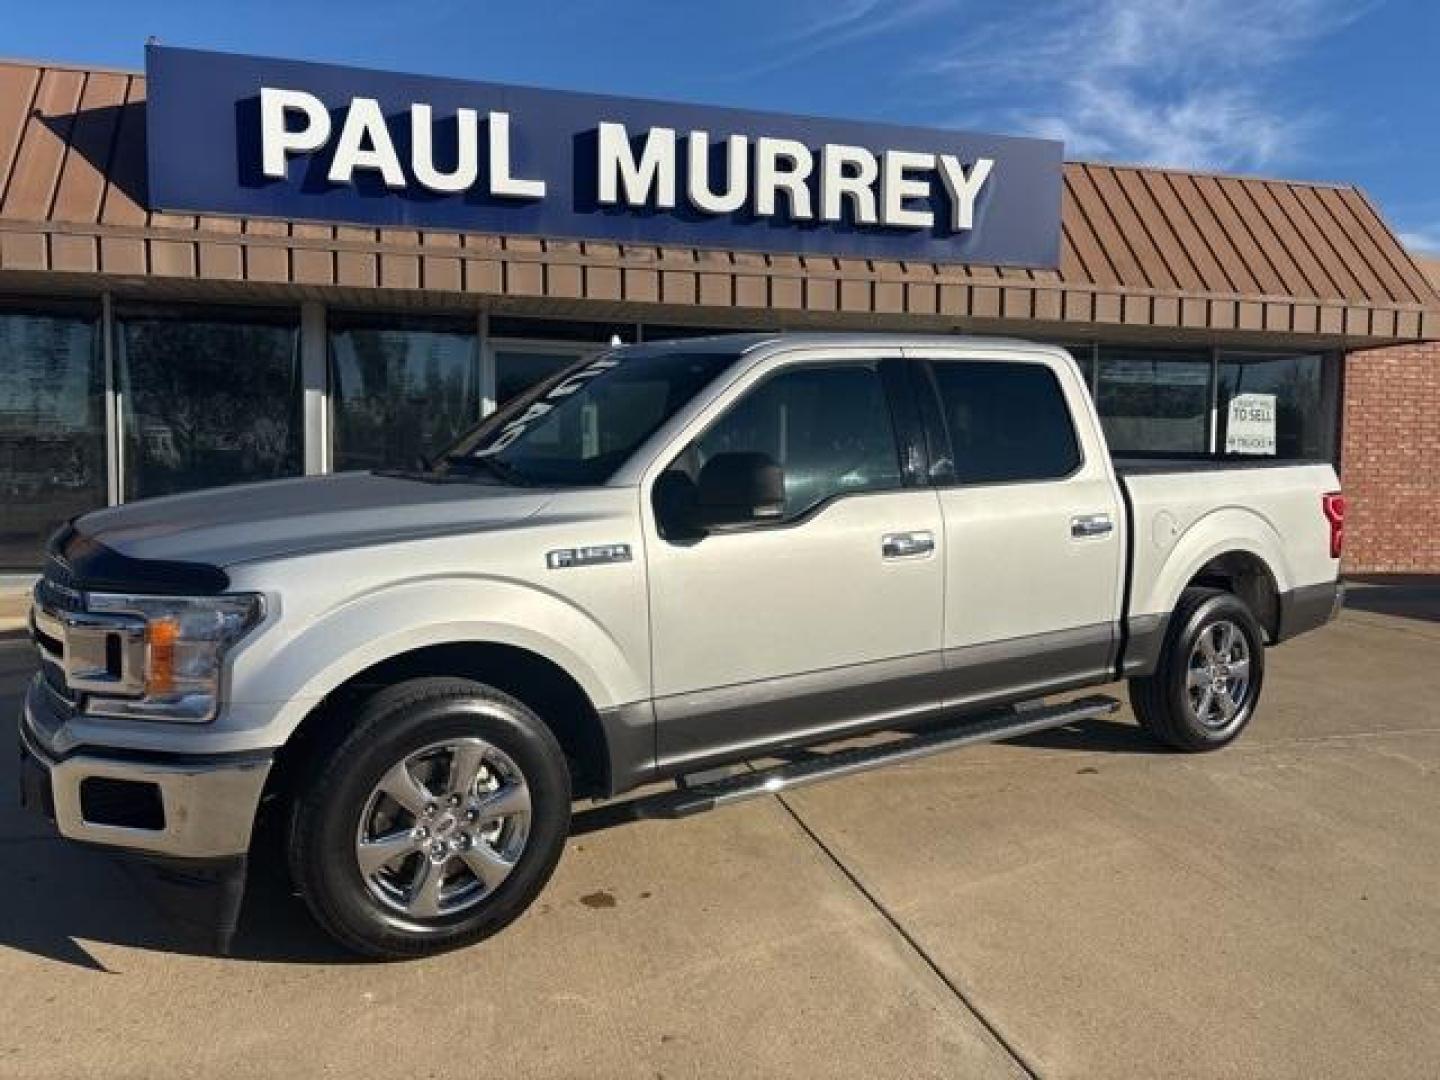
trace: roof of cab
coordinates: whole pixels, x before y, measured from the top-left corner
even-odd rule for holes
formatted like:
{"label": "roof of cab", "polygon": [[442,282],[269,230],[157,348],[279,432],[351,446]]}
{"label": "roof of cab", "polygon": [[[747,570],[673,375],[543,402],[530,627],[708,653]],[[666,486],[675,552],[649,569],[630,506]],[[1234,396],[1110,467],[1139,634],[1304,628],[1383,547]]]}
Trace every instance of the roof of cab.
{"label": "roof of cab", "polygon": [[1010,337],[876,332],[805,332],[760,332],[710,335],[701,337],[673,339],[619,347],[625,350],[711,352],[732,352],[740,356],[762,348],[766,350],[816,348],[974,348],[1020,349],[1058,353],[1064,352],[1059,346]]}

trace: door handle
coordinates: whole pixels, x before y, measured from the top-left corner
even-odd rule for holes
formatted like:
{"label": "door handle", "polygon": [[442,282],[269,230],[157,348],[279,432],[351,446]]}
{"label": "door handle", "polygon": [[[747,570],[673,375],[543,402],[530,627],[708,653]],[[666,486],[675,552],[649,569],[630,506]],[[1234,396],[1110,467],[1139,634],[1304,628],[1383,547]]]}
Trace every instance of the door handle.
{"label": "door handle", "polygon": [[1110,515],[1105,513],[1077,515],[1071,519],[1071,537],[1078,539],[1099,537],[1107,535],[1113,531],[1114,526]]}
{"label": "door handle", "polygon": [[934,535],[929,531],[918,531],[887,534],[882,537],[882,558],[887,559],[903,559],[927,555],[933,552],[935,546]]}

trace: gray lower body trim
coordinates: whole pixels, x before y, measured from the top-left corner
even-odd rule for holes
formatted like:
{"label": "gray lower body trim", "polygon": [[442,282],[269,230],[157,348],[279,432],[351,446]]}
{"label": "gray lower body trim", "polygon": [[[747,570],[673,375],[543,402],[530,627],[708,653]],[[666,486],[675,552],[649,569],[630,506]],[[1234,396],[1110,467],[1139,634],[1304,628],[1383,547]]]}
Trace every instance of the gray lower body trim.
{"label": "gray lower body trim", "polygon": [[1104,623],[989,643],[973,645],[944,651],[944,708],[951,709],[986,707],[1035,697],[1065,689],[1111,681],[1116,634],[1112,624]]}
{"label": "gray lower body trim", "polygon": [[656,741],[656,776],[672,776],[779,751],[830,741],[874,729],[913,726],[947,713],[1003,705],[1069,689],[1111,681],[1116,631],[1109,623],[1073,629],[672,696],[655,701]]}
{"label": "gray lower body trim", "polygon": [[1153,674],[1158,664],[1164,643],[1169,620],[1168,615],[1160,614],[1130,616],[1127,620],[1124,652],[1121,658],[1121,673],[1124,678],[1140,678]]}
{"label": "gray lower body trim", "polygon": [[658,764],[661,774],[672,775],[753,756],[758,752],[800,746],[841,736],[863,729],[902,721],[919,722],[939,714],[942,659],[938,652],[764,680],[668,697],[655,701]]}
{"label": "gray lower body trim", "polygon": [[1324,625],[1335,617],[1343,603],[1344,588],[1340,582],[1330,582],[1296,588],[1281,594],[1279,598],[1279,620],[1275,643],[1281,642]]}
{"label": "gray lower body trim", "polygon": [[654,704],[648,700],[601,710],[597,713],[604,737],[607,762],[606,794],[612,797],[647,783],[656,776],[656,729]]}

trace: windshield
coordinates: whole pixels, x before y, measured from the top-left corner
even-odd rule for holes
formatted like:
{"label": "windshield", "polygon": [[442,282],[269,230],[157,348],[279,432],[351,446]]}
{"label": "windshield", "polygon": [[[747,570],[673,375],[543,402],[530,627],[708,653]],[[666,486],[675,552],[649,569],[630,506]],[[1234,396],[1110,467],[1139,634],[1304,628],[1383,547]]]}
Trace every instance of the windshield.
{"label": "windshield", "polygon": [[549,486],[596,485],[606,482],[646,439],[737,358],[734,352],[673,352],[629,354],[621,351],[605,354],[572,367],[488,419],[454,444],[435,466],[435,471],[448,474],[483,473],[507,483]]}

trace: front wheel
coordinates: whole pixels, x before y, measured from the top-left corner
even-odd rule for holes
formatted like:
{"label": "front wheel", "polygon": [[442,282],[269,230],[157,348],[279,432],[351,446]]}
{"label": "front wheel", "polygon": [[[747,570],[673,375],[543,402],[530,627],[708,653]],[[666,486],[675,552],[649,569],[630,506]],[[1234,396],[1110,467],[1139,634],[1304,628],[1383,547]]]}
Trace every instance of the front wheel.
{"label": "front wheel", "polygon": [[1216,749],[1231,743],[1250,722],[1260,697],[1264,672],[1264,635],[1249,608],[1232,594],[1218,590],[1197,588],[1186,590],[1172,615],[1161,655],[1154,674],[1130,681],[1130,699],[1139,723],[1158,740],[1177,749],[1194,752]]}
{"label": "front wheel", "polygon": [[486,685],[461,679],[427,677],[388,688],[366,701],[345,739],[316,766],[292,813],[289,850],[292,877],[321,926],[348,949],[380,959],[417,956],[470,944],[498,931],[524,911],[547,881],[560,856],[569,826],[570,786],[566,760],[551,731],[525,704]]}

